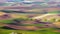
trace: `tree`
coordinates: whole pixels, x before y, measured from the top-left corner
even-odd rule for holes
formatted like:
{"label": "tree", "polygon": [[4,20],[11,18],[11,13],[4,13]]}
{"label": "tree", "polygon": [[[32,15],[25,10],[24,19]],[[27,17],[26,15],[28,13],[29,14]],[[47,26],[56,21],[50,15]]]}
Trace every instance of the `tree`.
{"label": "tree", "polygon": [[13,19],[13,24],[16,25],[22,25],[22,22],[21,24],[22,20],[18,19]]}

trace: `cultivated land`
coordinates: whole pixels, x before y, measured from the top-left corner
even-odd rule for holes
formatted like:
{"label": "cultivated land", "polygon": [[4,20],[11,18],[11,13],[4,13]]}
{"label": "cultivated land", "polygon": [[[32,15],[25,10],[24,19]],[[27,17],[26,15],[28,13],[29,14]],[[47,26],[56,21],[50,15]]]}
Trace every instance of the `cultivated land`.
{"label": "cultivated land", "polygon": [[[33,14],[33,13],[32,14],[31,13],[28,14],[28,13],[23,12],[23,13],[18,13],[18,12],[16,13],[16,11],[12,13],[12,11],[11,12],[10,11],[7,13],[7,11],[6,12],[0,11],[0,32],[1,34],[11,34],[11,33],[17,33],[17,34],[60,34],[60,18],[59,18],[60,17],[60,14],[59,14],[59,9],[57,9],[58,11],[56,12],[52,10],[53,8],[51,9],[50,7],[49,12],[50,12],[50,10],[52,10],[54,12],[51,14],[51,13],[41,14],[39,13],[39,14],[36,14],[35,13]],[[34,9],[34,11],[32,10],[31,12],[34,12],[36,10]],[[34,18],[37,17],[36,19]],[[45,17],[44,15],[46,15]],[[54,8],[55,11],[55,8]],[[50,14],[48,15],[48,14]],[[29,10],[30,11],[30,10]],[[37,10],[38,11],[38,10]],[[39,11],[40,11],[40,10]],[[54,13],[54,14],[53,14]],[[42,18],[41,18],[42,17]],[[37,20],[36,20],[37,19]]]}

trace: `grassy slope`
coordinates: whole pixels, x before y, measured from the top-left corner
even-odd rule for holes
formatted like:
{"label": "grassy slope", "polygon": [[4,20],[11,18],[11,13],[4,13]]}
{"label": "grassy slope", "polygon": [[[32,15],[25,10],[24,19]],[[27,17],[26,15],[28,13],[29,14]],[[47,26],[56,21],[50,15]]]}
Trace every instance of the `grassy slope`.
{"label": "grassy slope", "polygon": [[[44,29],[46,28],[40,30],[34,31],[30,31],[18,30],[11,30],[5,29],[1,29],[1,27],[4,27],[0,25],[0,34],[8,34],[12,32],[20,33],[27,34],[60,34],[60,32],[52,32],[55,30],[51,28]],[[0,20],[1,23],[11,23],[11,20]],[[33,25],[36,26],[36,24],[31,24],[33,27]],[[37,24],[37,26],[41,26],[39,25]]]}
{"label": "grassy slope", "polygon": [[[0,34],[8,34],[13,32],[25,34],[60,34],[60,32],[53,32],[56,30],[52,28],[43,28],[39,30],[34,31],[30,31],[22,30],[16,30],[6,29],[2,29],[1,27],[3,27],[3,24],[0,24],[0,29]],[[41,26],[42,25],[37,25],[39,24],[36,25],[36,24],[31,24],[31,25],[28,26]]]}
{"label": "grassy slope", "polygon": [[31,31],[19,30],[12,30],[0,29],[0,34],[8,34],[12,32],[25,34],[60,34],[60,32],[53,32],[53,29],[49,28],[45,29],[44,29],[36,31]]}

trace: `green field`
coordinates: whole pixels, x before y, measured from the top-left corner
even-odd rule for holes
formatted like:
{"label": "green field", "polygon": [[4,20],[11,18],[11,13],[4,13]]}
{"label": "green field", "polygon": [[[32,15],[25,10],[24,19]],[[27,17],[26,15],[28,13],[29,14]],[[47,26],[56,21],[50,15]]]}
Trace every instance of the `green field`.
{"label": "green field", "polygon": [[[3,27],[3,24],[0,24],[0,34],[9,34],[13,32],[17,33],[17,34],[60,34],[60,31],[57,30],[60,30],[60,29],[55,29],[55,28],[41,28],[39,30],[13,30],[13,29],[4,29],[4,28],[2,28]],[[13,23],[13,21],[12,21],[13,19],[9,19],[7,20],[5,19],[5,20],[0,20],[0,23],[4,23],[4,24]],[[23,26],[45,26],[43,24],[23,24]],[[28,18],[26,18],[27,16],[25,16],[26,17],[22,16],[23,19],[18,19],[18,20],[29,20]],[[19,15],[18,16],[15,15],[14,17],[20,17],[21,15],[19,16]],[[54,19],[52,21],[54,21]],[[26,14],[25,14],[26,15]],[[40,14],[39,15],[40,15]],[[24,17],[24,18],[23,17]]]}
{"label": "green field", "polygon": [[[1,28],[4,27],[2,25],[4,24],[1,24],[0,27],[0,34],[9,34],[13,32],[17,33],[18,34],[60,34],[60,32],[55,32],[55,30],[60,30],[60,29],[50,28],[43,28],[38,30],[32,31],[34,30],[29,31],[31,30],[15,30],[9,29],[5,29]],[[23,26],[43,26],[40,24],[29,24],[31,25],[27,24]],[[4,20],[6,21],[2,20],[2,22],[0,19],[0,22],[9,23],[10,23],[10,20]]]}
{"label": "green field", "polygon": [[60,32],[53,32],[56,31],[52,28],[46,28],[39,30],[35,31],[31,31],[19,30],[15,30],[3,29],[0,28],[0,34],[9,34],[13,32],[17,33],[18,34],[22,33],[23,34],[60,34]]}

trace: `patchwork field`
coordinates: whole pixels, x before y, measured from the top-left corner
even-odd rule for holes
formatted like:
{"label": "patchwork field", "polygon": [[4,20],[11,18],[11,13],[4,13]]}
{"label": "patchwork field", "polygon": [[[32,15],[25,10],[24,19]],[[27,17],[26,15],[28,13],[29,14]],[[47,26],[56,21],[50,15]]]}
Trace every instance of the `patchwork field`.
{"label": "patchwork field", "polygon": [[[60,14],[58,14],[58,12],[55,12],[55,14],[54,15],[46,15],[46,16],[44,16],[45,14],[28,14],[28,13],[16,13],[16,12],[13,12],[13,13],[12,12],[6,13],[6,12],[0,11],[0,32],[1,34],[60,34],[60,18],[59,18],[60,16],[59,16]],[[36,19],[33,19],[34,17],[38,17]],[[47,13],[47,14],[51,14],[51,13]],[[54,13],[54,12],[53,13]],[[57,13],[57,14],[56,14]],[[41,17],[42,17],[42,18]]]}

